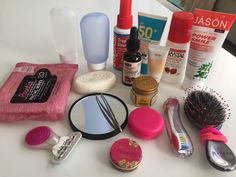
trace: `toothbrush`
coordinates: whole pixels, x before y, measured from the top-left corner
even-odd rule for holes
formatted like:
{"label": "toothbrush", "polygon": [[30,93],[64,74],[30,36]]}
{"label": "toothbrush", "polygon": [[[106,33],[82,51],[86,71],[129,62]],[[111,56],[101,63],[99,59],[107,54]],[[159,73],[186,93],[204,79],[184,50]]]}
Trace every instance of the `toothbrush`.
{"label": "toothbrush", "polygon": [[170,142],[175,153],[180,157],[188,157],[192,155],[193,151],[193,146],[192,142],[181,121],[179,111],[179,103],[177,99],[175,98],[169,98],[165,101],[164,106],[163,105],[166,114],[165,125],[166,123],[167,132]]}

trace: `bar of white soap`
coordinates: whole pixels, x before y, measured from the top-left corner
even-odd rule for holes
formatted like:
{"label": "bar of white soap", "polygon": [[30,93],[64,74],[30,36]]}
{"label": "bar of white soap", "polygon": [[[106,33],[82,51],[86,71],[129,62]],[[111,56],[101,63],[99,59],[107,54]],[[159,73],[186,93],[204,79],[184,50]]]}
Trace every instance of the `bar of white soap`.
{"label": "bar of white soap", "polygon": [[115,74],[109,71],[92,71],[94,72],[89,72],[79,76],[74,79],[73,86],[76,93],[81,94],[86,94],[98,92],[104,92],[109,90],[114,86],[116,81],[116,77]]}

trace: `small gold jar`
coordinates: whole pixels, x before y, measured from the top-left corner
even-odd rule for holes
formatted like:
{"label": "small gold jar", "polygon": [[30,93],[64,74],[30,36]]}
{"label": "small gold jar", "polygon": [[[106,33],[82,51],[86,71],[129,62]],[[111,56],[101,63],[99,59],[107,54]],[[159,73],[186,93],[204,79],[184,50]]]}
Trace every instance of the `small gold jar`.
{"label": "small gold jar", "polygon": [[139,76],[141,77],[137,77],[133,82],[132,88],[130,92],[130,97],[132,101],[135,105],[139,107],[146,106],[150,106],[154,104],[156,100],[156,96],[158,91],[158,84],[156,80],[152,77],[148,76]]}

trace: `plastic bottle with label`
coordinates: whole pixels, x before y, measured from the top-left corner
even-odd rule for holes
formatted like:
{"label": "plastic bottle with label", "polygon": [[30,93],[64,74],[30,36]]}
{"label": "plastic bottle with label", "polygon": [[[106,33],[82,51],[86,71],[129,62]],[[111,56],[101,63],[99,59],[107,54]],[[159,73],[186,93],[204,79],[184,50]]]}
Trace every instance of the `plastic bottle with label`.
{"label": "plastic bottle with label", "polygon": [[123,61],[122,76],[122,80],[123,84],[130,86],[132,86],[134,79],[140,76],[141,64],[141,55],[138,51],[140,47],[140,41],[138,38],[138,30],[136,27],[132,27],[130,31],[130,36],[128,40],[127,41],[127,50],[124,54]]}
{"label": "plastic bottle with label", "polygon": [[187,62],[188,54],[192,32],[193,14],[190,12],[174,12],[173,14],[166,46],[170,47],[165,66],[164,71],[162,76],[162,80],[163,80],[170,83],[182,83],[185,73]]}
{"label": "plastic bottle with label", "polygon": [[122,70],[122,60],[123,56],[126,51],[126,43],[129,37],[131,27],[132,27],[133,22],[133,18],[131,14],[131,12],[132,0],[120,0],[120,11],[118,16],[117,17],[117,24],[114,28],[114,39],[113,62],[113,66],[115,69]]}

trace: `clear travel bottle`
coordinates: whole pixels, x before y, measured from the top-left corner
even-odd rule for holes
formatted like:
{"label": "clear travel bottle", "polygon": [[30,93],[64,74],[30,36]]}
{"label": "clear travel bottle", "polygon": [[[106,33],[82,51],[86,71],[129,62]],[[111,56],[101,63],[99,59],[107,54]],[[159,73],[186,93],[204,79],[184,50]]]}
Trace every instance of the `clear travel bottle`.
{"label": "clear travel bottle", "polygon": [[60,59],[62,63],[77,63],[78,57],[78,45],[77,16],[76,12],[72,9],[65,7],[62,7],[58,8],[53,8],[50,12],[50,16],[52,28],[54,35],[55,45],[57,53],[58,52]]}

